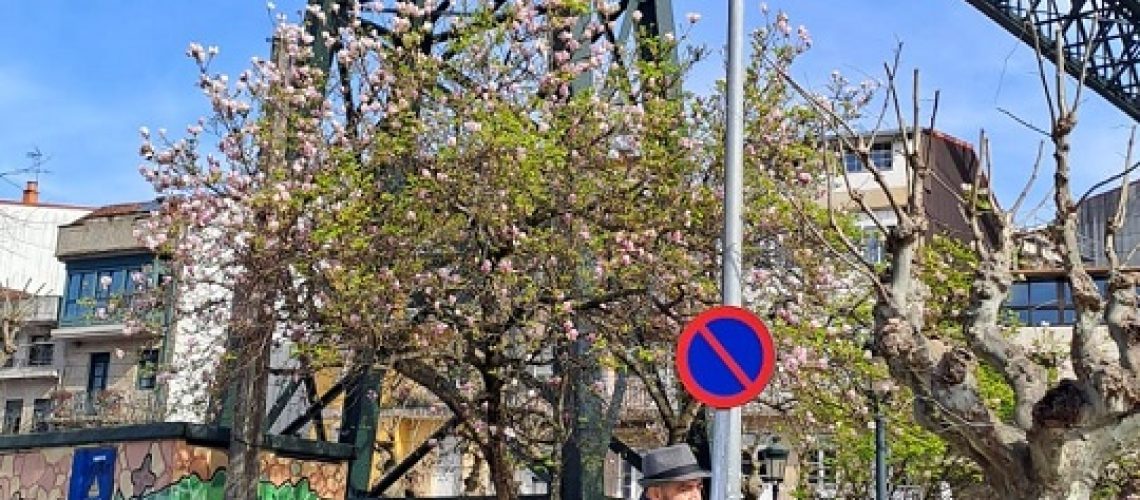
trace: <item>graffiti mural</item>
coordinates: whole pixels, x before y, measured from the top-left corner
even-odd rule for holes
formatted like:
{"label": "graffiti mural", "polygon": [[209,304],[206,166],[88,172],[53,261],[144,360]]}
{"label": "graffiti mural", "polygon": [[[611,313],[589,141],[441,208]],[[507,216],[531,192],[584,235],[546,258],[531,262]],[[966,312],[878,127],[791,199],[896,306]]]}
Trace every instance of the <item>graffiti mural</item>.
{"label": "graffiti mural", "polygon": [[[108,482],[100,482],[100,498],[123,500],[223,499],[226,457],[224,450],[189,444],[180,439],[110,443],[87,447],[57,447],[5,452],[0,450],[0,499],[67,499],[73,476],[73,464],[78,456],[83,461],[96,450],[113,450],[115,461],[107,460],[113,470],[110,491],[102,490]],[[261,457],[262,482],[258,498],[270,500],[303,500],[344,499],[346,464],[284,457],[265,451]]]}
{"label": "graffiti mural", "polygon": [[[141,500],[178,500],[187,499],[222,500],[224,496],[225,470],[221,469],[216,472],[213,477],[205,481],[195,474],[186,476],[171,484],[151,493],[135,497]],[[289,483],[277,485],[264,481],[260,485],[258,498],[262,500],[320,500],[321,498],[310,486],[307,479],[303,479],[295,484]]]}

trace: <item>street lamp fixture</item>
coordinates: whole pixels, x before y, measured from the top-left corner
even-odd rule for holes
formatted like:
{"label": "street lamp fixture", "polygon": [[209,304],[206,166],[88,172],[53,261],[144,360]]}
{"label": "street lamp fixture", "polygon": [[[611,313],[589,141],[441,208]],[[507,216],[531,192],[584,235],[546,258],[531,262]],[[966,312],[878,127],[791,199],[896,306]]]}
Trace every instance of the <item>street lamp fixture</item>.
{"label": "street lamp fixture", "polygon": [[788,458],[790,454],[790,449],[780,443],[779,437],[773,436],[768,445],[759,451],[758,457],[763,464],[765,473],[762,478],[764,482],[768,483],[773,485],[773,498],[778,499],[779,486],[783,481]]}

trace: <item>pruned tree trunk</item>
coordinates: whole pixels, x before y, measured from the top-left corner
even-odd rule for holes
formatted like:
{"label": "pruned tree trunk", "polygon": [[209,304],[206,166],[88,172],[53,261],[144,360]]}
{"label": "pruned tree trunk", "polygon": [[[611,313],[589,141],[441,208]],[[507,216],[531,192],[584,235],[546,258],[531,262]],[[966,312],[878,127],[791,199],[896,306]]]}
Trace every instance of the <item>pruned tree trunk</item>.
{"label": "pruned tree trunk", "polygon": [[[978,260],[971,284],[969,306],[960,320],[963,341],[947,337],[926,322],[927,301],[944,300],[931,295],[922,279],[924,246],[929,224],[925,197],[931,181],[930,146],[934,136],[932,116],[929,131],[918,128],[920,90],[915,72],[912,116],[905,118],[896,86],[896,67],[887,66],[887,103],[892,104],[902,134],[909,180],[906,200],[893,196],[881,170],[871,162],[867,144],[827,106],[818,107],[837,129],[837,139],[847,151],[855,151],[887,199],[897,223],[886,227],[847,183],[851,196],[880,228],[884,228],[891,264],[884,274],[867,262],[858,270],[868,277],[877,299],[874,314],[875,351],[884,358],[893,378],[906,384],[914,394],[916,420],[980,466],[990,487],[1007,498],[1084,500],[1091,497],[1106,463],[1140,442],[1140,326],[1134,276],[1124,271],[1113,238],[1123,225],[1127,196],[1127,175],[1116,215],[1107,225],[1105,246],[1110,266],[1107,297],[1102,295],[1086,266],[1078,240],[1077,205],[1070,190],[1069,137],[1076,123],[1075,105],[1067,105],[1062,69],[1058,69],[1049,104],[1052,125],[1048,135],[1053,145],[1055,221],[1051,226],[1063,273],[1069,280],[1076,318],[1068,351],[1074,378],[1050,380],[1049,367],[1010,334],[1001,313],[1014,279],[1017,245],[1012,221],[1030,188],[1029,184],[1010,211],[1000,211],[982,169],[988,157],[984,136],[971,187],[961,189],[963,213],[974,229],[972,246]],[[1013,421],[1004,421],[987,403],[974,373],[982,362],[999,372],[1016,395]],[[844,239],[848,255],[861,259],[859,246]],[[821,103],[788,77],[805,98],[816,105]],[[1043,72],[1042,83],[1050,89]],[[989,237],[996,230],[996,242]]]}

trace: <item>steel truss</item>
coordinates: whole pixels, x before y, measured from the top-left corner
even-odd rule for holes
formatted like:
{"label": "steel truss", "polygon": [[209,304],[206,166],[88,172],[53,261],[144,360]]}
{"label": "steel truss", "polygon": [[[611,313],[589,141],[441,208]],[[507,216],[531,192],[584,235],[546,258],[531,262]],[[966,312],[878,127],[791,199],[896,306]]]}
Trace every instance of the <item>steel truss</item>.
{"label": "steel truss", "polygon": [[1140,77],[1136,65],[1140,57],[1137,28],[1140,17],[1140,1],[1134,0],[966,0],[972,5],[1027,44],[1040,47],[1042,53],[1052,61],[1056,61],[1058,45],[1063,55],[1065,70],[1074,77],[1080,78],[1083,70],[1087,85],[1135,120],[1140,120]]}
{"label": "steel truss", "polygon": [[[370,481],[379,411],[378,404],[382,373],[370,366],[360,365],[351,370],[320,394],[311,371],[306,370],[280,391],[267,416],[268,427],[286,435],[299,435],[307,428],[311,428],[318,439],[355,445],[356,456],[349,465],[347,490],[349,498],[374,498],[409,470],[431,450],[430,441],[452,434],[461,422],[456,418],[449,419],[410,455],[387,470],[377,484],[369,485]],[[615,46],[614,61],[629,67],[639,58],[656,57],[639,42],[643,38],[658,39],[673,32],[674,20],[671,0],[620,0],[618,12],[605,14],[593,11],[583,16],[574,30],[583,48],[572,57],[589,57],[589,47],[603,36]],[[316,39],[314,63],[329,70],[338,47],[324,47],[321,31],[334,32],[348,20],[343,16],[349,8],[333,9],[337,4],[349,5],[349,0],[309,0],[308,5],[318,8],[325,14],[322,20],[308,12],[305,16],[305,27]],[[343,396],[339,436],[326,436],[323,411]],[[639,469],[641,460],[638,453],[613,436],[608,447]],[[610,28],[588,40],[583,37],[582,31],[592,18],[600,19]],[[452,0],[438,0],[433,3],[436,9],[434,15],[445,16]],[[294,407],[296,416],[286,422],[282,418],[286,406]],[[583,90],[588,83],[575,82],[574,91]],[[494,0],[495,5],[506,8],[509,2],[505,0]],[[622,98],[611,92],[606,92],[618,100]],[[675,52],[664,57],[677,58]],[[303,385],[304,395],[297,395]],[[361,0],[362,5],[374,0]],[[579,408],[578,412],[589,412],[584,408]],[[422,7],[425,0],[416,0]]]}

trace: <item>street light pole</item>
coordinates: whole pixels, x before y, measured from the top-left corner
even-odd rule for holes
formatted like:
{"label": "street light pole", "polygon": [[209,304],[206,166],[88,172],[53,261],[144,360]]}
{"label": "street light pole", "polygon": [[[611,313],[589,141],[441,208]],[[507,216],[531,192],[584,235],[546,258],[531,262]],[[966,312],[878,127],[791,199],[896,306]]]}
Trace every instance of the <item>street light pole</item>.
{"label": "street light pole", "polygon": [[[725,151],[725,176],[724,195],[725,221],[722,248],[722,304],[729,306],[740,306],[742,302],[742,288],[741,279],[743,238],[742,234],[743,218],[743,98],[744,0],[729,0],[727,50],[727,101]],[[719,500],[741,499],[741,444],[742,436],[741,409],[737,407],[727,410],[715,410],[711,451],[712,473],[711,498]]]}
{"label": "street light pole", "polygon": [[875,486],[876,492],[875,496],[876,500],[885,500],[888,498],[887,479],[887,458],[886,427],[885,418],[882,409],[882,395],[873,392],[872,395],[875,414],[874,413],[875,429]]}

